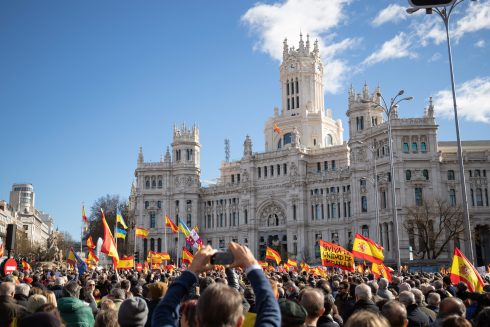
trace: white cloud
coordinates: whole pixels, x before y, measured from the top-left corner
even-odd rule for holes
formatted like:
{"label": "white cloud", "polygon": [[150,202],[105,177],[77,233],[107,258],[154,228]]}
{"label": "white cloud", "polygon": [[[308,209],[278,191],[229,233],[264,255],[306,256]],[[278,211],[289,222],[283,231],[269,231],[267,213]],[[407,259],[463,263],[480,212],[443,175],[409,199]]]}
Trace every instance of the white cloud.
{"label": "white cloud", "polygon": [[485,40],[481,39],[483,40],[480,40],[475,43],[475,47],[482,48],[484,48],[486,43],[485,44]]}
{"label": "white cloud", "polygon": [[490,29],[490,0],[485,1],[481,1],[473,2],[473,1],[469,3],[464,17],[457,21],[456,25],[456,29],[454,33],[455,38],[457,39],[461,38],[464,34],[481,30],[486,29]]}
{"label": "white cloud", "polygon": [[380,12],[379,13],[375,18],[372,23],[375,26],[379,26],[386,23],[391,22],[397,22],[401,20],[405,20],[407,17],[407,13],[405,12],[405,8],[397,4],[391,4]]}
{"label": "white cloud", "polygon": [[[458,117],[469,121],[490,123],[490,77],[486,77],[482,78],[477,78],[468,81],[457,87],[456,91],[458,110]],[[452,94],[451,90],[441,90],[436,93],[434,97],[434,106],[437,114],[443,117],[450,118],[454,117]]]}
{"label": "white cloud", "polygon": [[310,35],[310,40],[318,39],[319,43],[320,54],[325,65],[324,70],[325,90],[332,93],[338,92],[349,69],[345,61],[337,57],[340,53],[358,44],[360,39],[348,38],[334,42],[333,29],[346,21],[347,17],[343,13],[344,8],[349,4],[351,0],[286,0],[285,2],[270,4],[258,3],[244,14],[241,19],[251,30],[258,39],[254,46],[254,50],[266,53],[278,61],[282,61],[283,41],[287,36],[289,45],[298,44],[299,32]]}
{"label": "white cloud", "polygon": [[409,58],[413,58],[417,56],[415,52],[409,51],[412,44],[409,38],[405,33],[401,32],[393,38],[385,42],[384,43],[379,50],[376,51],[366,58],[363,63],[365,65],[371,65],[391,59],[408,57]]}
{"label": "white cloud", "polygon": [[439,58],[440,60],[442,56],[439,52],[435,52],[437,53],[434,53],[430,59],[429,58],[428,62],[434,62],[439,60]]}

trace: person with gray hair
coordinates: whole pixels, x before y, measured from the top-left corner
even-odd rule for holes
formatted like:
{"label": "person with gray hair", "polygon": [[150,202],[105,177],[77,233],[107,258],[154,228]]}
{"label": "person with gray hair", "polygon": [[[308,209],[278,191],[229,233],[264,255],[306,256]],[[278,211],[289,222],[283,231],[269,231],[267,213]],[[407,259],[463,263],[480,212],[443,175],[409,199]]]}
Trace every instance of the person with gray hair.
{"label": "person with gray hair", "polygon": [[399,285],[399,293],[403,292],[404,291],[410,291],[411,289],[411,287],[409,283],[405,282],[404,282]]}
{"label": "person with gray hair", "polygon": [[429,326],[431,322],[429,318],[425,313],[421,311],[416,302],[415,296],[412,292],[408,291],[402,291],[399,295],[399,301],[406,307],[407,313],[407,318],[409,322],[408,325],[410,327],[420,327]]}
{"label": "person with gray hair", "polygon": [[449,316],[454,315],[465,317],[466,313],[466,308],[462,300],[458,298],[454,297],[447,297],[440,302],[439,313],[437,318],[431,326],[432,327],[441,327],[445,318]]}
{"label": "person with gray hair", "polygon": [[379,309],[376,305],[372,300],[372,295],[371,288],[366,284],[361,284],[357,286],[356,285],[355,292],[356,301],[354,305],[353,312],[355,312],[361,310],[367,310],[372,311],[378,313]]}
{"label": "person with gray hair", "polygon": [[393,300],[384,304],[381,311],[383,316],[389,321],[391,327],[406,327],[408,324],[407,313],[406,309],[404,305],[398,301],[393,301]]}
{"label": "person with gray hair", "polygon": [[411,292],[414,294],[416,303],[421,311],[425,313],[429,318],[431,323],[437,318],[437,316],[434,311],[431,310],[427,308],[427,304],[425,302],[425,298],[421,290],[420,290],[416,288],[412,288]]}
{"label": "person with gray hair", "polygon": [[427,308],[431,310],[436,313],[436,316],[439,312],[439,307],[441,300],[440,296],[438,293],[432,292],[427,295]]}
{"label": "person with gray hair", "polygon": [[17,304],[24,306],[22,307],[27,307],[27,303],[29,295],[30,287],[28,284],[22,283],[23,284],[16,285],[15,288],[15,292],[14,299],[16,300]]}
{"label": "person with gray hair", "polygon": [[109,297],[116,306],[116,311],[119,311],[119,308],[123,302],[126,298],[126,293],[122,288],[118,288],[116,287],[112,289],[110,295],[109,293]]}
{"label": "person with gray hair", "polygon": [[14,298],[15,290],[15,284],[11,282],[2,282],[0,285],[0,326],[9,326],[15,318],[21,318],[27,313],[25,308],[22,306],[17,304]]}
{"label": "person with gray hair", "polygon": [[393,300],[394,298],[394,296],[392,292],[388,290],[388,286],[389,284],[388,280],[384,278],[380,278],[379,282],[378,283],[378,290],[377,295],[382,298],[388,300]]}

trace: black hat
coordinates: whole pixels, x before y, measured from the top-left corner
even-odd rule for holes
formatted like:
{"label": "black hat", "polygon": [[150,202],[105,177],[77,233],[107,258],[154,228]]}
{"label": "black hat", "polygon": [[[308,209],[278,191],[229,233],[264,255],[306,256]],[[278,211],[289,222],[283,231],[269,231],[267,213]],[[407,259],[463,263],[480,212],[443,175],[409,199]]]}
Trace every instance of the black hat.
{"label": "black hat", "polygon": [[307,316],[307,311],[300,305],[292,301],[284,299],[280,299],[279,302],[281,313],[283,325],[299,325],[304,324]]}

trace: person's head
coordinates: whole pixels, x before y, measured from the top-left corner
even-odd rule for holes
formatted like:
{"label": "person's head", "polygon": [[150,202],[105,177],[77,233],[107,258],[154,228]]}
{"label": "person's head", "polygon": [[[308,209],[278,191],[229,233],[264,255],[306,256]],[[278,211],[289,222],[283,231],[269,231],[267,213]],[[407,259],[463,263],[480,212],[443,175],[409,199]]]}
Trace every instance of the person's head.
{"label": "person's head", "polygon": [[208,286],[215,283],[214,279],[208,276],[207,277],[201,278],[199,281],[199,286],[200,294],[202,294]]}
{"label": "person's head", "polygon": [[279,305],[281,313],[281,319],[283,327],[299,327],[304,326],[307,316],[307,312],[305,308],[295,302],[284,299],[279,300]]}
{"label": "person's head", "polygon": [[156,282],[149,285],[148,286],[148,296],[150,300],[157,300],[163,298],[167,291],[167,284],[162,282]]}
{"label": "person's head", "polygon": [[89,280],[88,280],[86,284],[86,287],[88,291],[94,291],[95,289],[95,280],[91,280],[93,279]]}
{"label": "person's head", "polygon": [[451,286],[452,284],[451,280],[449,276],[444,276],[443,279],[443,286],[446,287]]}
{"label": "person's head", "polygon": [[391,327],[405,327],[408,325],[407,312],[405,307],[402,303],[393,300],[388,302],[384,304],[381,310],[382,315],[389,321]]}
{"label": "person's head", "polygon": [[388,280],[384,278],[380,278],[379,282],[378,280],[378,285],[379,289],[385,290],[385,288],[386,290],[389,284]]}
{"label": "person's head", "polygon": [[55,282],[55,286],[64,286],[65,282],[65,281],[64,277],[56,277]]}
{"label": "person's head", "polygon": [[423,303],[425,300],[425,298],[421,290],[420,290],[416,288],[412,288],[411,291],[414,295],[416,303],[419,304]]}
{"label": "person's head", "polygon": [[131,285],[129,280],[125,279],[121,281],[121,287],[124,291],[129,292],[130,290]]}
{"label": "person's head", "polygon": [[27,303],[27,310],[31,313],[32,313],[36,312],[38,308],[47,303],[47,300],[45,296],[44,295],[36,294],[29,297]]}
{"label": "person's head", "polygon": [[60,318],[54,314],[49,312],[38,312],[27,316],[19,321],[18,326],[21,327],[28,327],[32,326],[41,327],[61,327],[63,326],[62,322]]}
{"label": "person's head", "polygon": [[197,304],[197,316],[200,327],[223,326],[240,326],[244,321],[242,300],[241,296],[237,290],[221,283],[213,283],[207,287],[200,297]]}
{"label": "person's head", "polygon": [[464,317],[466,313],[466,308],[462,300],[458,298],[454,297],[447,297],[441,301],[440,306],[439,316],[442,317],[446,317],[452,315],[456,315]]}
{"label": "person's head", "polygon": [[116,310],[112,309],[105,309],[107,310],[101,309],[97,314],[95,321],[94,327],[118,327],[118,313]]}
{"label": "person's head", "polygon": [[490,307],[485,307],[487,308],[482,309],[476,317],[474,323],[474,327],[487,327],[490,320]]}
{"label": "person's head", "polygon": [[452,315],[445,318],[442,323],[442,327],[472,327],[472,325],[468,320],[463,317],[456,315]]}
{"label": "person's head", "polygon": [[371,300],[372,296],[371,288],[368,285],[364,284],[358,284],[355,289],[355,293],[356,301],[362,300],[366,301]]}
{"label": "person's head", "polygon": [[443,289],[443,282],[440,280],[435,280],[433,283],[433,285],[435,289],[435,290],[439,290]]}
{"label": "person's head", "polygon": [[411,289],[411,287],[409,283],[405,282],[404,282],[399,285],[399,291],[400,293],[404,291],[410,291]]}
{"label": "person's head", "polygon": [[17,295],[21,295],[27,297],[29,296],[30,286],[27,284],[20,284],[15,286],[15,294]]}
{"label": "person's head", "polygon": [[193,327],[197,326],[197,319],[196,315],[197,309],[197,300],[188,300],[183,303],[182,303],[180,307],[181,327]]}
{"label": "person's head", "polygon": [[348,282],[346,281],[341,281],[339,284],[338,291],[341,295],[348,294],[349,292],[349,286],[350,286]]}
{"label": "person's head", "polygon": [[4,282],[0,284],[0,296],[3,296],[14,297],[15,293],[15,284],[11,282]]}
{"label": "person's head", "polygon": [[117,321],[121,327],[143,327],[146,323],[148,316],[148,308],[146,302],[142,298],[136,297],[131,298],[127,299],[122,302],[118,312],[118,317]]}
{"label": "person's head", "polygon": [[114,288],[110,291],[110,295],[111,299],[116,300],[124,300],[126,296],[125,292],[123,289],[119,288]]}
{"label": "person's head", "polygon": [[429,306],[438,307],[439,307],[441,300],[440,296],[439,294],[435,292],[432,292],[427,295],[427,303]]}
{"label": "person's head", "polygon": [[368,282],[368,285],[371,289],[372,294],[375,295],[377,294],[378,290],[378,283],[375,281],[372,281]]}
{"label": "person's head", "polygon": [[101,304],[101,310],[116,310],[116,306],[114,302],[110,299],[107,299],[107,298],[103,300]]}
{"label": "person's head", "polygon": [[53,291],[48,290],[44,290],[46,291],[43,291],[43,295],[46,297],[47,301],[47,303],[51,303],[52,304],[56,307],[57,306],[57,302],[56,297]]}
{"label": "person's head", "polygon": [[79,298],[80,288],[80,287],[76,281],[71,281],[67,283],[66,283],[63,289],[62,294],[63,292],[63,297],[70,297]]}
{"label": "person's head", "polygon": [[314,319],[318,318],[323,315],[324,310],[324,296],[321,290],[315,289],[307,289],[303,291],[301,298],[300,305],[306,310],[308,319]]}
{"label": "person's head", "polygon": [[389,322],[382,316],[370,311],[364,310],[360,310],[350,316],[344,325],[344,327],[390,327]]}
{"label": "person's head", "polygon": [[135,286],[131,286],[131,292],[133,295],[134,296],[138,296],[142,297],[143,295],[143,287],[140,285],[133,285]]}
{"label": "person's head", "polygon": [[408,291],[401,291],[399,295],[399,301],[406,306],[408,306],[416,303],[414,294],[412,292]]}

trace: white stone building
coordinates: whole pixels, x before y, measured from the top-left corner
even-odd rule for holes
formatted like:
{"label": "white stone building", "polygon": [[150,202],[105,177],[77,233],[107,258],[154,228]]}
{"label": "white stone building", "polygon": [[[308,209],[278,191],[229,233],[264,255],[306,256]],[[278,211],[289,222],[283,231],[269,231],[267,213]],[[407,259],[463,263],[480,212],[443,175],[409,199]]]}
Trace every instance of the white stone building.
{"label": "white stone building", "polygon": [[[263,259],[266,246],[272,246],[279,250],[283,258],[290,257],[318,263],[319,252],[317,241],[321,239],[348,247],[357,232],[375,239],[375,208],[379,209],[381,242],[385,249],[386,263],[395,263],[393,222],[390,197],[391,191],[387,122],[379,105],[378,88],[371,93],[366,84],[359,93],[351,87],[348,94],[349,141],[343,141],[343,128],[340,119],[334,119],[332,110],[324,108],[323,67],[316,42],[311,49],[309,40],[301,40],[297,49],[291,48],[284,42],[283,62],[280,67],[282,107],[276,109],[264,125],[265,153],[253,153],[251,137],[245,137],[242,159],[238,161],[221,163],[221,175],[217,184],[207,187],[201,186],[199,129],[195,126],[174,127],[173,142],[161,162],[145,162],[141,147],[135,172],[136,182],[131,191],[130,206],[136,216],[136,226],[150,229],[149,239],[137,239],[136,250],[143,259],[148,250],[167,251],[173,255],[185,244],[167,229],[166,236],[163,217],[166,213],[175,221],[180,217],[190,228],[197,226],[204,242],[216,248],[225,248],[228,242],[233,240],[249,246],[254,254]],[[392,113],[397,209],[400,222],[406,219],[406,207],[418,204],[424,199],[439,197],[456,204],[461,204],[461,196],[455,142],[437,142],[437,128],[433,106],[430,100],[424,116],[417,118],[398,118],[396,111]],[[490,213],[486,172],[490,170],[490,141],[463,141],[468,193],[476,255],[479,264],[490,263],[490,240],[488,234],[488,224]],[[411,238],[400,223],[400,241],[402,263],[406,264],[409,257],[409,245],[417,248],[417,240]],[[443,261],[450,259],[455,244],[463,247],[464,239],[449,242],[446,252],[438,258]],[[378,204],[375,203],[373,170],[375,156],[378,182]],[[275,125],[282,130],[282,135],[274,131]]]}

